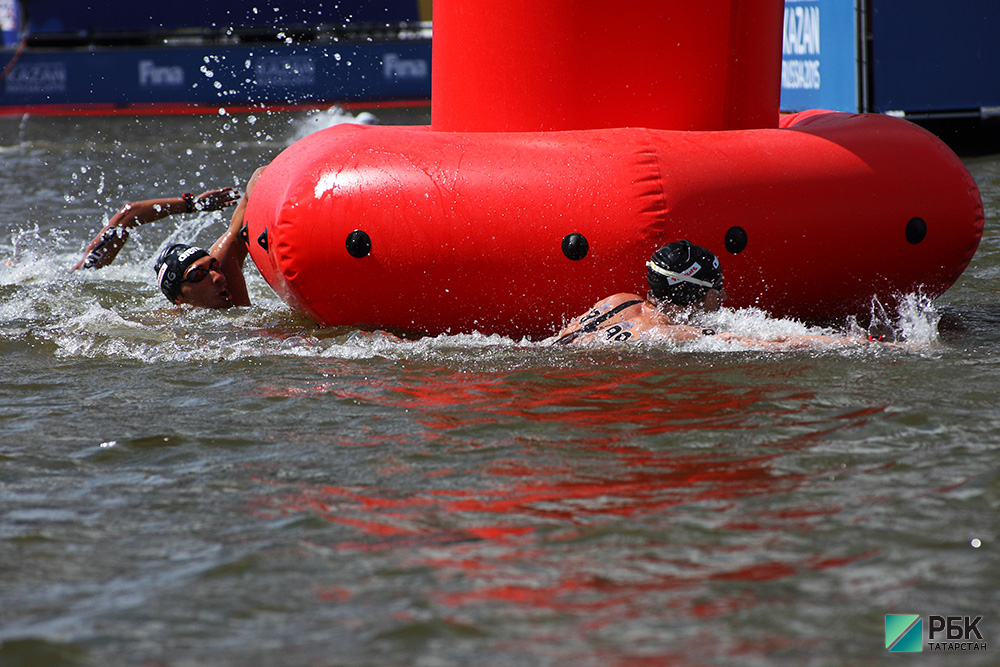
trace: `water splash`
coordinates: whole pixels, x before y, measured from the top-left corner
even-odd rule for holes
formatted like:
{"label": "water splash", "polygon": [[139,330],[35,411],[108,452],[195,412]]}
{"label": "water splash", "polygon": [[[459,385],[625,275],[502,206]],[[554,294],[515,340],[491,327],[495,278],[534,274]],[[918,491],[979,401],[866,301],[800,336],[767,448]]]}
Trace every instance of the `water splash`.
{"label": "water splash", "polygon": [[374,115],[368,112],[361,112],[356,115],[352,114],[337,106],[311,114],[298,121],[291,141],[294,142],[318,131],[341,124],[350,123],[368,125],[379,125],[379,119]]}
{"label": "water splash", "polygon": [[737,333],[748,338],[764,341],[772,341],[791,336],[828,336],[845,335],[830,327],[811,326],[793,318],[777,318],[760,309],[751,307],[749,308],[731,309],[725,308],[713,313],[699,313],[690,316],[690,323],[698,326],[709,327],[718,331],[727,331]]}
{"label": "water splash", "polygon": [[910,346],[919,347],[931,347],[939,342],[938,326],[941,316],[932,300],[920,292],[905,295],[899,298],[898,314],[895,324],[895,328],[901,336]]}
{"label": "water splash", "polygon": [[[221,227],[219,215],[208,213],[187,218],[178,216],[156,230],[138,232],[114,264],[99,271],[69,271],[78,257],[80,239],[69,238],[66,231],[29,227],[12,234],[6,247],[0,246],[0,339],[22,343],[41,340],[54,345],[57,356],[65,358],[118,358],[150,363],[184,360],[205,361],[283,357],[354,360],[380,358],[398,361],[417,359],[454,363],[487,358],[502,366],[517,365],[519,356],[575,357],[591,353],[552,347],[544,342],[476,332],[422,337],[344,327],[323,329],[289,310],[250,265],[245,272],[254,307],[222,312],[172,308],[163,300],[152,279],[151,261],[162,248],[177,241],[209,245]],[[838,337],[851,340],[851,345],[811,346],[814,351],[838,354],[868,353],[867,330],[851,320],[842,328],[810,325],[794,319],[772,317],[760,309],[749,308],[690,314],[685,323],[760,341],[758,346],[727,341],[722,336],[706,336],[690,342],[646,341],[640,344],[595,346],[610,352],[645,354],[731,353],[769,351],[766,343],[790,337]],[[937,326],[940,317],[931,299],[917,292],[899,298],[897,312],[891,312],[878,301],[872,303],[872,320],[890,327],[908,350],[924,350],[938,342]]]}
{"label": "water splash", "polygon": [[896,305],[894,312],[885,306],[878,297],[872,297],[867,327],[862,327],[854,317],[848,319],[848,330],[851,335],[866,336],[872,335],[878,340],[903,344],[912,349],[929,348],[939,342],[938,325],[941,317],[932,299],[919,290],[915,292],[894,297]]}

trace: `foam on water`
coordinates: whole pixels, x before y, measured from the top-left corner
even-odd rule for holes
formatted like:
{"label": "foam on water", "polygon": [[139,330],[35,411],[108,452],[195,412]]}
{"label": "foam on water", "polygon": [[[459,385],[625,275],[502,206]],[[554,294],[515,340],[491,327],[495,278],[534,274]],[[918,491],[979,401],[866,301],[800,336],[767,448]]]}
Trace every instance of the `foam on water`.
{"label": "foam on water", "polygon": [[941,318],[937,308],[932,300],[922,293],[912,293],[903,296],[900,300],[897,317],[893,323],[895,329],[908,344],[914,347],[929,347],[939,342],[938,324]]}
{"label": "foam on water", "polygon": [[[78,251],[67,251],[67,234],[59,230],[44,232],[34,229],[19,232],[0,253],[0,286],[7,294],[0,302],[0,317],[8,324],[5,333],[20,338],[25,332],[13,323],[28,323],[34,337],[54,343],[62,358],[118,358],[150,363],[185,360],[207,361],[280,356],[352,359],[378,357],[394,358],[444,356],[456,351],[546,349],[552,343],[475,332],[408,339],[385,332],[367,332],[348,327],[323,329],[289,311],[251,266],[245,271],[254,306],[226,311],[209,311],[170,307],[154,285],[150,258],[173,241],[196,239],[205,245],[221,226],[218,214],[205,214],[191,218],[173,218],[173,226],[150,233],[144,241],[140,230],[115,263],[99,271],[71,271],[67,268],[78,259]],[[867,348],[866,331],[851,320],[842,329],[810,325],[794,319],[772,317],[760,309],[746,308],[690,315],[687,324],[733,333],[752,341],[739,343],[711,335],[681,343],[653,340],[629,346],[675,353],[705,352],[728,353],[766,350],[769,343],[790,337],[829,336],[850,339],[851,345],[813,345],[812,350],[846,353]],[[889,326],[910,350],[926,349],[938,342],[937,324],[940,318],[932,301],[919,293],[900,298],[898,312],[890,316],[880,304],[873,302],[872,319]],[[60,246],[64,251],[45,255],[45,249]],[[621,344],[601,343],[610,348]]]}
{"label": "foam on water", "polygon": [[335,106],[326,110],[314,113],[301,120],[292,135],[292,142],[318,131],[341,124],[350,123],[368,125],[379,125],[379,120],[374,114],[367,112],[361,112],[355,115],[339,107]]}

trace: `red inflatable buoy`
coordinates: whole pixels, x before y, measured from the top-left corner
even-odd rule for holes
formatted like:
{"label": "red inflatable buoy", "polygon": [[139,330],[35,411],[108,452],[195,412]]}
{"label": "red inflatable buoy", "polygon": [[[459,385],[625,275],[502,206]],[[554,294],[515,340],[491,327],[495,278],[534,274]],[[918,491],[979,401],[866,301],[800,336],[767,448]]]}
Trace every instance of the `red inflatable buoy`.
{"label": "red inflatable buoy", "polygon": [[615,292],[645,293],[645,260],[662,244],[684,238],[713,250],[721,259],[731,306],[758,306],[775,314],[824,319],[867,313],[873,294],[885,299],[920,288],[932,296],[945,291],[963,271],[978,245],[984,218],[977,188],[963,165],[938,139],[906,121],[882,116],[813,112],[783,118],[780,128],[698,132],[644,129],[608,129],[535,133],[441,132],[421,127],[335,126],[294,143],[264,169],[246,213],[252,258],[269,284],[293,307],[322,325],[365,325],[419,330],[429,333],[475,331],[543,337],[602,297]]}
{"label": "red inflatable buoy", "polygon": [[285,150],[266,168],[250,198],[246,217],[252,258],[270,285],[296,309],[321,324],[404,328],[432,333],[473,331],[543,337],[605,295],[620,292],[645,293],[645,261],[662,244],[686,238],[717,253],[725,274],[730,306],[759,306],[776,314],[821,320],[868,312],[873,295],[884,300],[922,287],[932,297],[948,288],[968,264],[982,235],[983,211],[977,188],[959,159],[935,137],[902,119],[815,111],[778,119],[783,0],[632,1],[607,13],[604,0],[435,0],[432,127],[335,127],[305,138]]}

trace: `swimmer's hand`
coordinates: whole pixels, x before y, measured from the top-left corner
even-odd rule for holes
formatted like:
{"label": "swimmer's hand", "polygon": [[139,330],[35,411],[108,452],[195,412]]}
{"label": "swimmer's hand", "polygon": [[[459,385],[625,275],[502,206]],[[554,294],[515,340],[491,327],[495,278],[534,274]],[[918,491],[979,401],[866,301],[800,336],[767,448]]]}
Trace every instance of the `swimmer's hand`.
{"label": "swimmer's hand", "polygon": [[898,342],[901,338],[893,328],[887,324],[879,322],[873,322],[869,327],[867,335],[867,340],[871,342],[893,343]]}
{"label": "swimmer's hand", "polygon": [[240,193],[231,187],[225,187],[225,188],[207,191],[195,196],[193,200],[193,206],[196,211],[212,211],[219,210],[236,205],[240,199]]}
{"label": "swimmer's hand", "polygon": [[189,193],[181,196],[154,199],[128,203],[114,215],[108,223],[90,243],[84,253],[84,257],[72,268],[101,268],[111,263],[115,258],[128,238],[128,229],[152,222],[170,215],[203,211],[214,211],[236,206],[240,199],[240,193],[231,187],[225,188],[210,190],[197,195]]}
{"label": "swimmer's hand", "polygon": [[108,225],[91,241],[83,257],[73,268],[78,269],[101,268],[111,263],[124,245],[129,235],[128,230],[123,227],[112,225]]}

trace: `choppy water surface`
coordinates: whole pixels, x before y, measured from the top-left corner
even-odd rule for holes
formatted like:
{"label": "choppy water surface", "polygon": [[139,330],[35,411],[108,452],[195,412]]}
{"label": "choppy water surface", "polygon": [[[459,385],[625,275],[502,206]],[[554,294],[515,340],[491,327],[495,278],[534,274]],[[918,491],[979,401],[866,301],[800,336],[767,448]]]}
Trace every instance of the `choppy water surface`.
{"label": "choppy water surface", "polygon": [[[996,664],[1000,643],[1000,447],[1000,233],[1000,164],[994,155],[966,160],[983,193],[988,225],[979,252],[958,286],[932,305],[915,298],[894,319],[913,344],[779,353],[695,345],[553,349],[537,343],[475,334],[404,340],[382,333],[319,328],[290,313],[251,268],[247,272],[255,307],[224,312],[170,312],[153,284],[150,258],[166,241],[193,238],[208,244],[225,226],[222,214],[170,218],[136,232],[115,265],[100,272],[68,272],[87,240],[123,201],[242,183],[293,139],[330,121],[326,115],[262,115],[189,118],[0,119],[0,645],[0,665],[719,665]],[[989,654],[887,654],[883,643],[886,613],[980,616]],[[751,313],[729,313],[726,324],[761,335],[816,329]],[[383,122],[427,122],[421,117],[384,115]]]}

